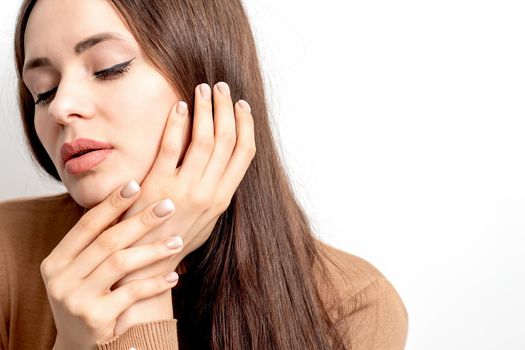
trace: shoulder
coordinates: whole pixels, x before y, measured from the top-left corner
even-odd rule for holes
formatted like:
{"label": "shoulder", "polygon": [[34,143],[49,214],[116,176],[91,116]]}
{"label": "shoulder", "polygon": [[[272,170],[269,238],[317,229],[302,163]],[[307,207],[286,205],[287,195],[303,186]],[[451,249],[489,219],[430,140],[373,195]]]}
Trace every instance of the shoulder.
{"label": "shoulder", "polygon": [[346,293],[355,294],[362,290],[372,283],[386,277],[371,263],[365,259],[330,245],[320,240],[316,240],[317,248],[323,255],[323,261],[326,265],[331,279],[338,287],[337,291],[343,291]]}
{"label": "shoulder", "polygon": [[67,231],[71,228],[81,215],[83,208],[72,199],[68,193],[36,197],[18,198],[0,201],[0,251],[10,259],[25,257],[32,260],[31,253],[37,255],[46,253],[52,245],[56,245]]}
{"label": "shoulder", "polygon": [[[388,281],[384,274],[374,265],[366,259],[342,250],[326,243],[320,240],[316,240],[316,244],[327,270],[323,271],[319,271],[320,265],[315,264],[316,277],[321,288],[325,294],[346,298],[356,296],[364,291],[368,288],[378,284],[386,284],[380,281]],[[323,288],[327,281],[333,283],[335,288]],[[322,274],[328,274],[323,277]]]}
{"label": "shoulder", "polygon": [[25,197],[9,199],[0,201],[0,225],[6,225],[18,221],[22,218],[27,219],[26,213],[33,213],[31,214],[49,212],[56,209],[60,210],[64,205],[72,200],[68,193],[56,194],[58,195]]}
{"label": "shoulder", "polygon": [[326,265],[326,271],[317,269],[316,279],[318,284],[320,296],[331,318],[346,344],[351,344],[353,349],[404,349],[408,330],[408,312],[401,297],[393,285],[382,272],[371,263],[365,259],[329,245],[321,241],[317,241],[319,249],[324,255],[323,261]]}
{"label": "shoulder", "polygon": [[0,333],[6,342],[10,321],[32,316],[25,313],[28,309],[31,315],[38,312],[46,304],[39,305],[36,301],[45,300],[45,291],[40,272],[40,265],[42,261],[52,250],[68,230],[68,226],[75,221],[80,208],[67,193],[57,195],[34,197],[18,198],[0,201]]}

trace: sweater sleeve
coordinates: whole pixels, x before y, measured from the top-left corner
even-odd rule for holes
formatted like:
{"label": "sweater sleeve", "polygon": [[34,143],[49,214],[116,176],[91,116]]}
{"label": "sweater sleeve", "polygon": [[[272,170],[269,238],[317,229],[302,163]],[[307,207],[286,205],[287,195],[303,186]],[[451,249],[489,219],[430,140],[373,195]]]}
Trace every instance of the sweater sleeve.
{"label": "sweater sleeve", "polygon": [[162,320],[146,322],[133,325],[127,329],[124,333],[120,334],[109,340],[97,342],[97,350],[178,350],[177,323],[177,319],[170,319],[168,320]]}
{"label": "sweater sleeve", "polygon": [[387,279],[380,277],[355,295],[349,295],[342,308],[343,312],[335,324],[345,344],[350,345],[353,350],[404,350],[408,333],[408,313],[400,297],[395,289]]}

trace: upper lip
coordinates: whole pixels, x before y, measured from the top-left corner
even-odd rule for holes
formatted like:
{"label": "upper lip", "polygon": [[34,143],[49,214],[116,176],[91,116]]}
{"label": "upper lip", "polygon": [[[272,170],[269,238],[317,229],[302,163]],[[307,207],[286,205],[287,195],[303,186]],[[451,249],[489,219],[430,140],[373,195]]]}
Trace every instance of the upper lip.
{"label": "upper lip", "polygon": [[71,159],[75,155],[82,152],[89,150],[107,149],[113,148],[111,144],[104,142],[83,138],[79,138],[70,143],[66,142],[62,145],[60,153],[64,163]]}

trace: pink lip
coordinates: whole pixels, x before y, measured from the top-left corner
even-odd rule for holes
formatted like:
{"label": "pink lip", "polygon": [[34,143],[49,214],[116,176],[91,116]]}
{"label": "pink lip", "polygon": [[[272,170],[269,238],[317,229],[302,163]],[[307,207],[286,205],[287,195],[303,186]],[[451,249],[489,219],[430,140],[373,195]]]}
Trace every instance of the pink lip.
{"label": "pink lip", "polygon": [[60,152],[62,160],[64,164],[72,158],[75,154],[86,151],[91,150],[112,149],[113,147],[111,144],[94,140],[83,138],[78,138],[71,143],[65,142],[62,146]]}
{"label": "pink lip", "polygon": [[68,173],[72,175],[77,175],[87,171],[93,168],[100,163],[110,155],[113,151],[113,149],[101,149],[88,152],[78,157],[73,158],[69,160],[65,163],[65,168]]}

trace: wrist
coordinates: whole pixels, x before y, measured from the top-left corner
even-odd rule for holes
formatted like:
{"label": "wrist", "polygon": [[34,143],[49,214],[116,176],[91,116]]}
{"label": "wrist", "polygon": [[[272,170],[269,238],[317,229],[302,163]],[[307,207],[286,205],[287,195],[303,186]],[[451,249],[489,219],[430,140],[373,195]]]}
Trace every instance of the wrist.
{"label": "wrist", "polygon": [[130,327],[136,324],[153,321],[172,319],[174,318],[172,305],[171,290],[168,290],[156,296],[141,300],[137,302],[121,313],[117,319],[114,331],[115,336],[123,333]]}

